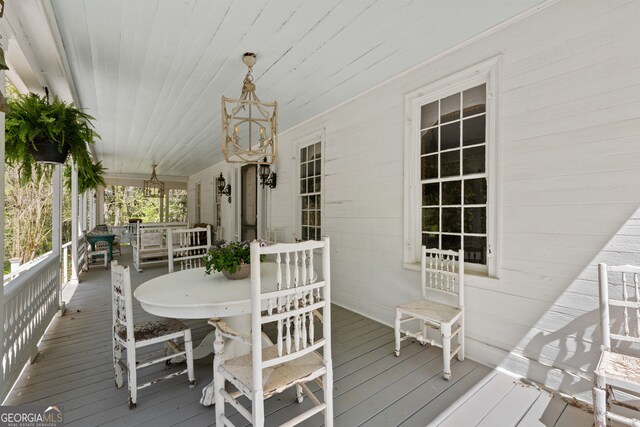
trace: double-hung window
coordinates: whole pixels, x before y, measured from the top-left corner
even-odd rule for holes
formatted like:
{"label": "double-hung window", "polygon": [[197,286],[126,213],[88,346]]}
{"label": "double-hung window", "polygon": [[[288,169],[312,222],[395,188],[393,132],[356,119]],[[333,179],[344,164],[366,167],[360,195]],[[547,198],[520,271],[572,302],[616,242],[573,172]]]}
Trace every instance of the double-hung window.
{"label": "double-hung window", "polygon": [[405,137],[405,157],[409,166],[406,177],[408,185],[407,201],[408,223],[406,239],[405,264],[419,263],[420,246],[445,250],[456,250],[463,249],[466,268],[486,272],[494,277],[498,274],[494,256],[496,237],[496,201],[495,130],[495,99],[491,96],[495,78],[493,74],[495,60],[479,66],[485,72],[478,72],[475,68],[424,88],[407,96],[406,107],[410,108],[411,118],[404,130],[410,134]]}
{"label": "double-hung window", "polygon": [[195,189],[195,222],[196,224],[201,222],[201,184],[197,182]]}
{"label": "double-hung window", "polygon": [[300,147],[299,152],[299,162],[300,166],[299,182],[300,188],[299,197],[301,236],[302,240],[321,240],[322,236],[321,230],[322,224],[321,218],[322,210],[322,142],[319,141]]}

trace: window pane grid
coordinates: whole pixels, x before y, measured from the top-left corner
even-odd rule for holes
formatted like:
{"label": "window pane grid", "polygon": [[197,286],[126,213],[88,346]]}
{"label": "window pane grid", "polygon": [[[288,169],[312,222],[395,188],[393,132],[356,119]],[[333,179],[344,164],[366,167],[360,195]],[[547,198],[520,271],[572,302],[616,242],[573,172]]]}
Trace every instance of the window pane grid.
{"label": "window pane grid", "polygon": [[[450,124],[463,122],[470,119],[486,116],[486,112],[482,112],[484,113],[478,113],[473,115],[465,116],[461,119],[458,119],[454,120],[444,123],[441,124],[444,125],[448,125]],[[421,133],[422,132],[426,132],[425,131],[438,129],[442,125],[432,125],[434,126],[430,126],[423,128],[419,129]]]}
{"label": "window pane grid", "polygon": [[321,161],[321,143],[317,143],[300,148],[300,200],[301,224],[301,240],[319,240],[321,237],[321,194],[322,190],[321,185],[322,168]]}
{"label": "window pane grid", "polygon": [[422,231],[422,243],[427,246],[442,249],[465,249],[465,262],[486,264],[486,235],[487,211],[486,184],[487,176],[486,169],[486,89],[485,84],[451,95],[423,106],[421,110],[421,122],[419,134],[421,143],[420,154],[422,197],[421,205]]}

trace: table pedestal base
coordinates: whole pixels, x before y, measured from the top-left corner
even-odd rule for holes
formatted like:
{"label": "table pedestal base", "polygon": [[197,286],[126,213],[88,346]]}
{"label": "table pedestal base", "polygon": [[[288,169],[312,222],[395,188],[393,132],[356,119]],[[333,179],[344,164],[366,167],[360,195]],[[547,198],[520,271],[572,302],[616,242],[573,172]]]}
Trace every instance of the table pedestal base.
{"label": "table pedestal base", "polygon": [[[220,341],[222,342],[215,341],[215,333],[211,333],[204,339],[208,341],[209,335],[214,335],[213,342],[213,346],[212,350],[218,354],[221,354],[225,360],[244,355],[250,352],[250,347],[240,342],[234,340]],[[232,329],[249,334],[251,329],[251,316],[248,315],[230,317],[225,319]],[[200,403],[205,406],[209,406],[214,404],[215,378],[203,388]],[[263,347],[274,345],[266,334],[262,333],[262,343]],[[215,369],[216,369],[215,359],[214,358],[213,377],[216,375]],[[203,345],[203,341],[199,347]]]}

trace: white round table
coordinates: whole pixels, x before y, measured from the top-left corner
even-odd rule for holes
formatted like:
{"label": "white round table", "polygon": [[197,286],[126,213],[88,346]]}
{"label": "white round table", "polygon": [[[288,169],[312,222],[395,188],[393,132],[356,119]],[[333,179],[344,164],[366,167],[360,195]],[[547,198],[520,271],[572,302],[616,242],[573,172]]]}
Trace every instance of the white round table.
{"label": "white round table", "polygon": [[[204,267],[171,273],[157,277],[140,284],[134,292],[134,296],[146,312],[163,317],[183,319],[208,319],[214,317],[224,318],[231,327],[241,332],[250,333],[251,293],[251,279],[229,280],[221,273],[217,272],[206,276]],[[276,265],[264,262],[261,267],[262,286],[267,289],[275,286]],[[194,351],[194,359],[202,358],[213,352],[214,334],[212,330]],[[232,340],[224,349],[225,359],[249,353],[249,347]],[[204,388],[201,404],[212,405],[213,382]]]}

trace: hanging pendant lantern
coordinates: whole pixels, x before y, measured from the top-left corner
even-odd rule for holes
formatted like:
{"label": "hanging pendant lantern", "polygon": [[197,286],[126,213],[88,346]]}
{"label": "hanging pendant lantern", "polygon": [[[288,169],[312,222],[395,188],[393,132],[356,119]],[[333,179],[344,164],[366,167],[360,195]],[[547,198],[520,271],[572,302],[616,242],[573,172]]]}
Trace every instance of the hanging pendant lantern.
{"label": "hanging pendant lantern", "polygon": [[153,169],[152,174],[149,180],[145,180],[143,186],[143,196],[153,198],[162,198],[164,195],[164,182],[160,181],[157,176],[155,170],[157,165],[152,165]]}
{"label": "hanging pendant lantern", "polygon": [[232,163],[263,164],[273,164],[277,156],[277,101],[271,102],[261,102],[255,92],[256,87],[253,82],[252,69],[256,62],[256,54],[246,52],[243,56],[243,62],[248,66],[248,71],[244,79],[241,97],[237,99],[222,97],[222,151],[227,162]]}

